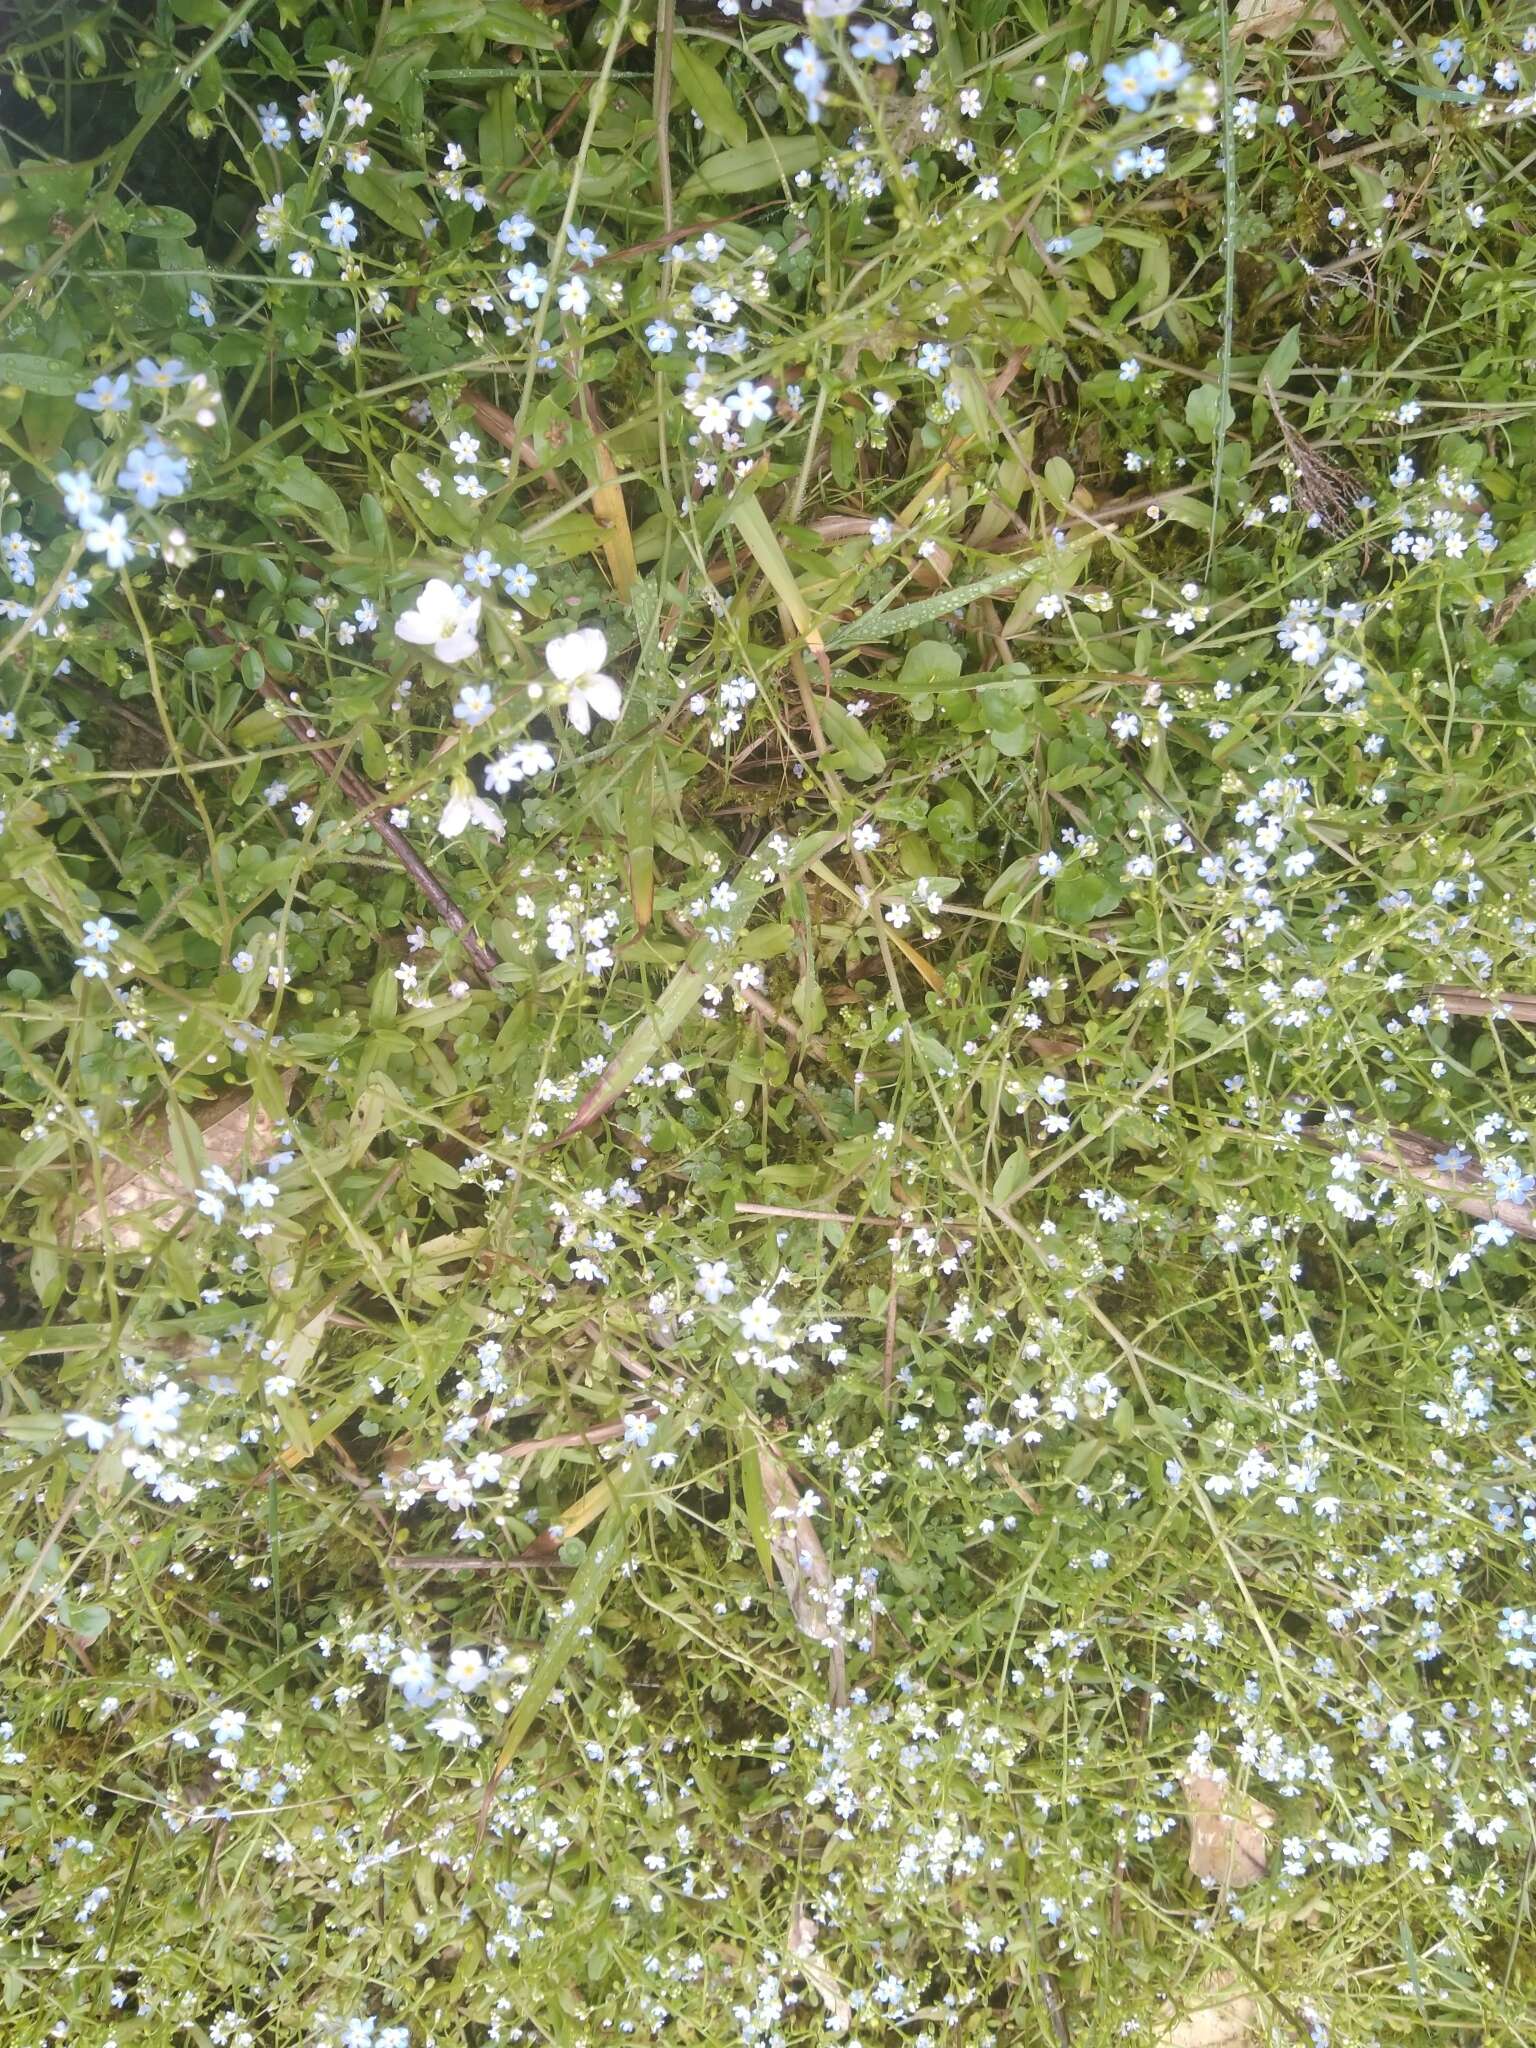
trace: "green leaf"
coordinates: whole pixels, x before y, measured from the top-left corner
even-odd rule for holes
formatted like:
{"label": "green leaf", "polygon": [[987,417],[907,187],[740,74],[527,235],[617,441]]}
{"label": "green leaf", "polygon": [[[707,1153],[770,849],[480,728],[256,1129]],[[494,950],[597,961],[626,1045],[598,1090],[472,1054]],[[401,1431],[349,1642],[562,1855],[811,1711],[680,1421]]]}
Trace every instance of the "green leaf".
{"label": "green leaf", "polygon": [[732,505],[730,516],[778,598],[788,612],[798,632],[808,636],[813,630],[812,614],[782,548],[760,503],[755,497],[745,496]]}
{"label": "green leaf", "polygon": [[631,1033],[558,1136],[563,1141],[590,1127],[614,1105],[640,1072],[666,1046],[701,999],[709,977],[701,965],[685,964],[673,977],[651,1011]]}
{"label": "green leaf", "polygon": [[475,31],[494,41],[519,45],[526,48],[553,51],[565,47],[566,38],[556,22],[513,0],[483,0],[475,8]]}
{"label": "green leaf", "polygon": [[823,700],[818,707],[823,730],[837,749],[831,757],[831,765],[854,782],[868,781],[880,775],[886,767],[886,757],[878,742],[865,726],[844,707],[832,700]]}
{"label": "green leaf", "polygon": [[264,494],[279,501],[280,507],[296,508],[312,515],[309,521],[338,552],[346,550],[349,542],[349,529],[346,514],[339,497],[329,484],[297,457],[288,457],[268,471],[268,491]]}
{"label": "green leaf", "polygon": [[66,1592],[57,1600],[57,1610],[60,1623],[65,1630],[88,1645],[98,1639],[109,1625],[111,1618],[109,1610],[100,1604],[80,1602]]}
{"label": "green leaf", "polygon": [[916,643],[907,653],[897,679],[898,684],[904,688],[928,690],[952,683],[960,676],[963,668],[962,650],[948,641],[924,640]]}
{"label": "green leaf", "polygon": [[1071,465],[1059,456],[1052,456],[1045,462],[1043,475],[1048,495],[1059,506],[1067,506],[1076,481]]}
{"label": "green leaf", "polygon": [[410,4],[402,7],[387,20],[378,39],[378,49],[389,50],[419,37],[466,32],[476,27],[486,9],[482,0],[410,0]]}
{"label": "green leaf", "polygon": [[365,172],[346,172],[344,181],[351,196],[386,224],[413,241],[421,239],[423,218],[433,211],[432,204],[419,192],[414,174],[386,170],[377,165],[371,165]]}
{"label": "green leaf", "polygon": [[1268,384],[1277,392],[1282,389],[1299,359],[1300,351],[1300,326],[1293,324],[1272,351],[1262,367],[1258,380],[1261,391]]}
{"label": "green leaf", "polygon": [[671,56],[671,67],[681,106],[697,114],[707,130],[738,149],[747,145],[748,128],[730,92],[713,66],[678,35],[674,40]]}
{"label": "green leaf", "polygon": [[487,178],[513,171],[523,158],[524,152],[520,114],[521,102],[515,85],[508,83],[494,88],[486,95],[486,106],[479,123],[479,149],[482,172]]}
{"label": "green leaf", "polygon": [[1014,1147],[999,1173],[992,1189],[992,1200],[995,1206],[1005,1207],[1028,1179],[1031,1157],[1026,1147],[1021,1144]]}
{"label": "green leaf", "polygon": [[1051,908],[1067,925],[1084,925],[1096,917],[1105,915],[1117,907],[1120,900],[1119,891],[1090,868],[1070,865],[1057,880],[1049,898]]}
{"label": "green leaf", "polygon": [[727,149],[706,160],[683,185],[680,196],[684,201],[707,196],[732,196],[754,191],[771,184],[787,184],[799,171],[812,169],[822,160],[823,144],[817,136],[805,135],[792,137],[762,138],[739,147]]}
{"label": "green leaf", "polygon": [[1185,406],[1185,419],[1199,440],[1208,446],[1214,443],[1218,433],[1232,427],[1235,415],[1230,399],[1223,405],[1219,387],[1214,383],[1201,383],[1190,393]]}
{"label": "green leaf", "polygon": [[123,224],[126,232],[154,239],[191,240],[198,234],[198,223],[188,214],[172,206],[135,206],[128,209],[128,216]]}
{"label": "green leaf", "polygon": [[0,387],[15,386],[24,391],[59,397],[71,397],[90,386],[92,379],[84,370],[59,363],[50,357],[16,352],[0,352]]}
{"label": "green leaf", "polygon": [[895,638],[907,631],[929,625],[963,610],[971,603],[1026,581],[1041,568],[1040,558],[1031,557],[993,574],[913,603],[889,608],[878,606],[827,633],[824,640],[828,650]]}

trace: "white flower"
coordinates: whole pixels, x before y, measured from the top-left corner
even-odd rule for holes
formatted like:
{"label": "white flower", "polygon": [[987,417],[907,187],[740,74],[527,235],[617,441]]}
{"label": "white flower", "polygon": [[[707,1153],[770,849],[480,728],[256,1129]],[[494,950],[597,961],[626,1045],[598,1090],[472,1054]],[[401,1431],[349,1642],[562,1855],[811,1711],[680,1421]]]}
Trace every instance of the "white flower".
{"label": "white flower", "polygon": [[218,1744],[238,1744],[244,1737],[248,1718],[245,1712],[231,1709],[223,1709],[216,1715],[208,1731],[211,1739]]}
{"label": "white flower", "polygon": [[534,741],[517,743],[507,753],[488,763],[484,771],[484,784],[488,792],[498,795],[507,795],[514,785],[536,775],[551,772],[555,767],[554,757],[543,743]]}
{"label": "white flower", "polygon": [[83,1439],[92,1452],[100,1452],[112,1436],[112,1426],[93,1417],[77,1412],[68,1412],[65,1416],[65,1435],[72,1439]]}
{"label": "white flower", "polygon": [[476,793],[465,778],[459,778],[455,782],[439,822],[439,830],[442,836],[450,839],[459,837],[470,824],[481,825],[499,840],[505,832],[505,822],[500,812]]}
{"label": "white flower", "polygon": [[739,1322],[742,1335],[749,1343],[767,1343],[773,1339],[775,1329],[781,1319],[781,1312],[766,1296],[758,1296],[740,1312]]}
{"label": "white flower", "polygon": [[392,1683],[402,1691],[408,1703],[414,1706],[430,1704],[438,1696],[431,1654],[425,1650],[408,1648],[402,1651],[400,1662],[390,1674]]}
{"label": "white flower", "polygon": [[448,1657],[445,1672],[448,1683],[460,1692],[471,1692],[482,1682],[487,1674],[484,1657],[477,1648],[454,1648]]}
{"label": "white flower", "polygon": [[437,1736],[445,1742],[468,1748],[476,1748],[480,1746],[482,1738],[473,1721],[461,1714],[449,1712],[435,1717],[426,1724],[429,1732]]}
{"label": "white flower", "polygon": [[441,579],[430,579],[414,606],[397,619],[396,634],[411,644],[429,646],[437,659],[449,663],[462,660],[476,651],[482,600]]}
{"label": "white flower", "polygon": [[727,1295],[734,1291],[734,1283],[730,1275],[727,1263],[723,1261],[701,1261],[697,1271],[696,1290],[708,1304],[717,1304]]}
{"label": "white flower", "polygon": [[600,669],[608,654],[606,637],[599,628],[584,628],[549,641],[544,651],[549,671],[557,681],[567,686],[566,714],[572,726],[583,735],[590,733],[593,713],[610,721],[618,719],[622,706],[621,687],[617,680]]}

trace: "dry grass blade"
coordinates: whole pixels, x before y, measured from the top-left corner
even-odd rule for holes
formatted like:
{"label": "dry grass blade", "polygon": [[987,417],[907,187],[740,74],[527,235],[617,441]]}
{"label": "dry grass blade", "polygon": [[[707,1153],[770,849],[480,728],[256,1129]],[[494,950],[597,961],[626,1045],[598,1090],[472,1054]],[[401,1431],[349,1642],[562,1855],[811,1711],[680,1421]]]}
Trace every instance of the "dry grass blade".
{"label": "dry grass blade", "polygon": [[1203,1980],[1196,1995],[1205,2000],[1156,2036],[1157,2048],[1251,2048],[1259,2039],[1257,2003],[1252,1996],[1235,1988],[1237,1979],[1231,1972],[1217,1972]]}
{"label": "dry grass blade", "polygon": [[1516,582],[1493,610],[1486,631],[1486,637],[1490,640],[1496,639],[1510,619],[1532,594],[1532,587],[1522,580]]}
{"label": "dry grass blade", "polygon": [[832,1618],[831,1574],[825,1552],[787,1467],[769,1447],[759,1443],[757,1454],[767,1526],[767,1543],[796,1624],[811,1639],[830,1648],[829,1691],[834,1707],[847,1704],[842,1636]]}
{"label": "dry grass blade", "polygon": [[246,1165],[274,1148],[275,1125],[250,1095],[224,1095],[202,1106],[189,1118],[181,1111],[182,1126],[175,1129],[166,1113],[158,1111],[134,1128],[125,1157],[107,1177],[102,1199],[86,1208],[75,1221],[71,1240],[78,1245],[110,1240],[117,1248],[136,1249],[177,1222],[183,1228],[193,1212],[197,1162],[188,1154],[195,1143],[209,1164],[221,1167],[239,1180]]}
{"label": "dry grass blade", "polygon": [[1266,1874],[1268,1851],[1267,1832],[1277,1818],[1272,1810],[1234,1788],[1225,1774],[1204,1767],[1188,1770],[1181,1782],[1189,1814],[1190,1828],[1189,1867],[1197,1877],[1232,1890],[1260,1880]]}

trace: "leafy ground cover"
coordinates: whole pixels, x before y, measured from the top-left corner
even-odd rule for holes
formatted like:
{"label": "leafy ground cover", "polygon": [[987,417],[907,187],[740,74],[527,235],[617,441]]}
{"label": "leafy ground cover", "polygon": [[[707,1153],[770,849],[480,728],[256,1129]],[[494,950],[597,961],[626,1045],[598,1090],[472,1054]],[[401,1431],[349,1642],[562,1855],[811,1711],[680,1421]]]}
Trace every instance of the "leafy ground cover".
{"label": "leafy ground cover", "polygon": [[1532,2040],[1533,1387],[1536,500],[1531,153],[1536,27],[1522,8],[966,0],[942,10],[522,0],[160,0],[151,8],[22,9],[0,54],[0,1204],[0,2008],[24,2048],[430,2048],[461,2043],[1225,2044]]}

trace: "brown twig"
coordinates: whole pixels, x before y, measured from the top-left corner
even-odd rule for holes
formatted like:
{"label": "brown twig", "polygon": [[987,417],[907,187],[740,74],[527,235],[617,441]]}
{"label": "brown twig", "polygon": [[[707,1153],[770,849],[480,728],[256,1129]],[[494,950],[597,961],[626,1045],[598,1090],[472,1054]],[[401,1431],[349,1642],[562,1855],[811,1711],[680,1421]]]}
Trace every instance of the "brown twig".
{"label": "brown twig", "polygon": [[385,1558],[384,1563],[392,1569],[414,1569],[459,1572],[523,1571],[562,1565],[563,1561],[555,1555],[533,1559],[522,1556],[508,1559],[456,1557],[451,1555],[425,1554],[421,1555],[393,1555]]}
{"label": "brown twig", "polygon": [[1394,1128],[1383,1147],[1362,1146],[1352,1155],[1390,1177],[1404,1177],[1444,1198],[1460,1212],[1483,1221],[1497,1221],[1515,1235],[1526,1240],[1536,1240],[1536,1215],[1527,1204],[1489,1198],[1476,1192],[1482,1170],[1476,1159],[1461,1167],[1439,1166],[1436,1161],[1446,1156],[1443,1147],[1417,1133]]}
{"label": "brown twig", "polygon": [[897,1329],[898,1297],[896,1274],[893,1261],[887,1305],[882,1362],[882,1395],[884,1412],[888,1418],[890,1412],[893,1386],[895,1349]]}
{"label": "brown twig", "polygon": [[1536,1022],[1536,996],[1501,993],[1488,994],[1472,987],[1445,985],[1432,988],[1429,995],[1451,1016],[1484,1017],[1528,1023]]}

